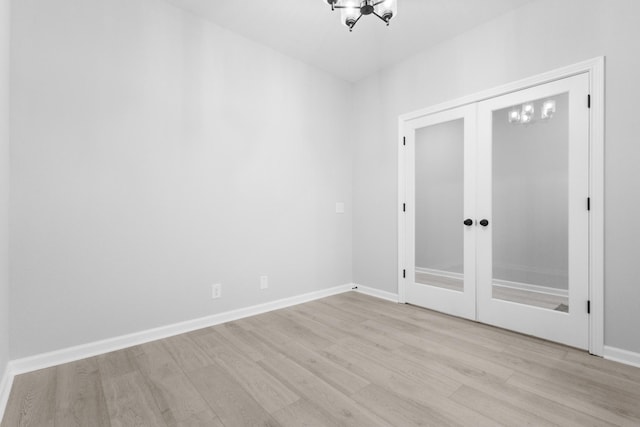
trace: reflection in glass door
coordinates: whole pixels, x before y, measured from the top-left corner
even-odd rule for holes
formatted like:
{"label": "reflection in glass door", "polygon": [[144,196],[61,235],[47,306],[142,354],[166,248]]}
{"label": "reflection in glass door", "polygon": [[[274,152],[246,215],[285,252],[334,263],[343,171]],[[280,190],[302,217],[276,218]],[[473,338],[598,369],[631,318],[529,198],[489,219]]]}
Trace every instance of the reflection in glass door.
{"label": "reflection in glass door", "polygon": [[463,293],[464,287],[463,275],[464,269],[463,227],[460,220],[464,214],[464,118],[454,120],[424,127],[416,130],[415,143],[415,213],[416,217],[415,232],[415,283],[440,287]]}
{"label": "reflection in glass door", "polygon": [[[411,121],[407,133],[407,201],[406,205],[409,267],[407,274],[409,284],[406,289],[408,302],[425,307],[467,318],[475,319],[475,231],[473,225],[474,194],[475,106],[468,106],[439,113]],[[466,226],[465,219],[470,219]]]}
{"label": "reflection in glass door", "polygon": [[569,312],[568,256],[569,252],[568,238],[569,224],[568,202],[569,166],[569,93],[562,93],[545,98],[530,101],[494,111],[492,119],[493,147],[492,211],[493,215],[493,283],[492,294],[495,298],[563,312]]}
{"label": "reflection in glass door", "polygon": [[589,151],[587,98],[589,83],[585,74],[538,86],[481,102],[478,106],[479,140],[478,171],[478,213],[481,218],[478,233],[478,319],[483,322],[582,348],[588,348],[588,241]]}

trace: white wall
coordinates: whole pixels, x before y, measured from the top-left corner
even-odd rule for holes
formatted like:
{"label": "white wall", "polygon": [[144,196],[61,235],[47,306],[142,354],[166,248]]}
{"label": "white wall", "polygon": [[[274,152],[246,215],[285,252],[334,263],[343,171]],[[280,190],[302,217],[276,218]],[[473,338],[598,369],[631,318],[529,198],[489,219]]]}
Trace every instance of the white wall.
{"label": "white wall", "polygon": [[[335,286],[351,282],[351,147],[347,117],[351,115],[352,85],[226,31],[158,0],[19,0],[13,7],[12,116],[12,301],[12,358],[18,358]],[[210,284],[222,283],[222,299],[211,300]],[[269,275],[270,289],[259,291],[259,275]],[[347,215],[335,215],[336,201],[346,202]]]}
{"label": "white wall", "polygon": [[640,12],[640,3],[636,0],[538,0],[362,81],[355,88],[355,110],[360,112],[354,159],[354,282],[392,292],[397,292],[397,119],[398,115],[601,55],[606,55],[606,105],[605,296],[605,342],[608,346],[640,352],[640,336],[633,325],[640,324],[640,313],[637,309],[640,293],[638,284],[640,251],[640,223],[637,218],[640,205],[640,179],[637,166],[640,162],[640,122],[635,118],[640,91],[637,75],[640,68],[640,27],[637,23]]}
{"label": "white wall", "polygon": [[9,358],[9,261],[8,249],[9,227],[9,88],[10,28],[10,0],[0,0],[0,383],[4,375]]}

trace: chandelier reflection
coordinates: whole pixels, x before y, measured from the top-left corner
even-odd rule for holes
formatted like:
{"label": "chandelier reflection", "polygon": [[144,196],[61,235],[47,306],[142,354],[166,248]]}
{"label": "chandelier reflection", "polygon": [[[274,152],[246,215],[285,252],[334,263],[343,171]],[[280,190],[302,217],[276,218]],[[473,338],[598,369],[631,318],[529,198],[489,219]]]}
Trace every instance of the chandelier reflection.
{"label": "chandelier reflection", "polygon": [[[508,113],[508,121],[512,124],[530,124],[536,120],[536,106],[534,102],[529,102],[511,108]],[[542,102],[539,109],[539,120],[546,121],[552,119],[556,111],[556,101],[552,99],[549,99]]]}

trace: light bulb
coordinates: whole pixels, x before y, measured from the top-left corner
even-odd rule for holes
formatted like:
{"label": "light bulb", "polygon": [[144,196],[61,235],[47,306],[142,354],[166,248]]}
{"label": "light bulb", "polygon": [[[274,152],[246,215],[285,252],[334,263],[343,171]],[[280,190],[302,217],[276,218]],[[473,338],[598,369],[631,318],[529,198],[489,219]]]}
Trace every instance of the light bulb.
{"label": "light bulb", "polygon": [[535,112],[535,108],[533,104],[534,103],[525,103],[527,104],[523,104],[522,109],[521,115],[520,122],[524,124],[529,123],[533,120],[533,117]]}
{"label": "light bulb", "polygon": [[352,28],[355,24],[360,15],[360,10],[356,2],[352,1],[347,1],[344,8],[340,9],[341,13],[341,20],[344,25],[350,28]]}
{"label": "light bulb", "polygon": [[396,17],[397,13],[397,0],[386,0],[375,6],[375,13],[388,23],[392,18]]}
{"label": "light bulb", "polygon": [[551,119],[556,111],[556,101],[554,100],[548,100],[543,103],[541,111],[541,118],[542,120],[546,120]]}
{"label": "light bulb", "polygon": [[510,110],[508,114],[508,122],[511,123],[519,123],[520,121],[520,113],[519,109],[515,108],[514,108]]}

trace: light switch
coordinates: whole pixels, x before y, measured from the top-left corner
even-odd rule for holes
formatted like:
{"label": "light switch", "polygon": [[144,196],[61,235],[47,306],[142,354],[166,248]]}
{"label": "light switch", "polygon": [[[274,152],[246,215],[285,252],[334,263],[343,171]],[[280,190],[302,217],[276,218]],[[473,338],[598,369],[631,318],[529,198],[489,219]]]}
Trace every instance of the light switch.
{"label": "light switch", "polygon": [[345,213],[345,206],[344,202],[336,202],[336,212],[337,214],[341,214]]}

